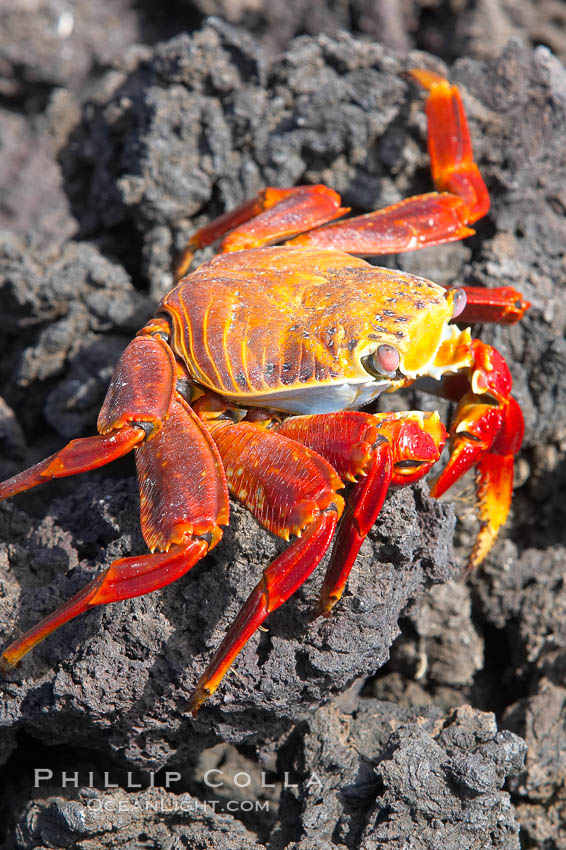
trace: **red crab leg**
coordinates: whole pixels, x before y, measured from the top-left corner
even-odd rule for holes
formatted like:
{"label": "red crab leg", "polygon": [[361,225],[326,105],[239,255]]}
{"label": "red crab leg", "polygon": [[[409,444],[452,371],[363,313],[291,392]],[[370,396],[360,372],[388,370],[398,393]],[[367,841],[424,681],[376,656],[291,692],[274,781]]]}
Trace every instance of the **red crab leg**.
{"label": "red crab leg", "polygon": [[62,449],[34,466],[15,475],[0,484],[0,500],[7,498],[46,482],[54,478],[69,476],[97,468],[121,457],[145,439],[145,433],[141,428],[133,426],[125,426],[118,430],[110,431],[108,434],[73,440]]}
{"label": "red crab leg", "polygon": [[0,665],[5,670],[16,665],[27,652],[61,625],[92,607],[145,594],[171,583],[185,573],[221,539],[220,525],[228,522],[228,503],[220,458],[205,428],[181,397],[177,397],[173,403],[170,415],[158,433],[139,447],[136,456],[140,489],[142,531],[149,547],[166,551],[115,560],[110,566],[67,602],[9,646],[2,655]]}
{"label": "red crab leg", "polygon": [[424,247],[462,239],[475,232],[467,226],[485,215],[489,208],[489,195],[473,157],[467,121],[458,89],[440,76],[427,71],[413,70],[410,74],[429,91],[426,108],[428,123],[428,142],[433,181],[437,192],[414,196],[395,204],[374,212],[313,230],[289,241],[289,245],[331,248],[362,255],[383,254],[412,251]]}
{"label": "red crab leg", "polygon": [[[511,395],[511,377],[506,363],[496,350],[476,339],[472,344],[475,362],[470,371],[468,390],[461,398],[450,428],[451,437],[450,444],[451,454],[446,467],[431,486],[431,496],[439,497],[474,465],[476,470],[476,485],[478,510],[481,527],[467,567],[471,570],[480,565],[492,547],[500,528],[506,522],[512,499],[514,457],[521,447],[524,431],[523,415],[517,402]],[[456,385],[447,381],[448,396]]]}
{"label": "red crab leg", "polygon": [[348,212],[349,208],[340,207],[340,196],[334,191],[323,185],[315,185],[281,189],[269,187],[259,192],[256,197],[214,220],[196,232],[191,238],[177,268],[176,279],[180,279],[188,270],[194,250],[210,244],[228,232],[220,247],[220,252],[232,251],[258,247],[276,242],[289,236],[332,220]]}
{"label": "red crab leg", "polygon": [[127,347],[117,364],[98,422],[100,435],[74,440],[54,455],[0,484],[0,499],[6,498],[46,482],[53,478],[68,476],[100,467],[122,456],[146,438],[146,432],[159,427],[159,423],[167,414],[173,390],[175,371],[175,363],[171,350],[161,338],[137,337]]}
{"label": "red crab leg", "polygon": [[[206,428],[182,398],[174,393],[171,381],[175,373],[175,360],[163,339],[141,336],[130,343],[116,368],[99,420],[99,429],[112,428],[108,436],[89,439],[103,451],[108,440],[120,440],[121,430],[128,434],[133,430],[126,420],[134,418],[143,426],[135,429],[146,439],[135,449],[140,491],[142,533],[151,550],[160,549],[159,553],[118,559],[69,601],[9,646],[1,657],[0,666],[5,670],[11,668],[34,646],[61,625],[91,607],[147,593],[173,581],[193,566],[221,537],[220,525],[228,522],[228,495],[221,461],[214,443]],[[75,441],[60,452],[43,471],[44,477],[53,465],[63,464],[64,474],[71,474],[68,456],[75,468],[79,467],[86,441]],[[108,452],[100,453],[87,469],[111,459]],[[34,475],[26,483],[29,487],[38,482]]]}
{"label": "red crab leg", "polygon": [[451,194],[430,193],[423,195],[410,197],[398,203],[368,214],[347,219],[342,222],[315,229],[289,240],[287,244],[298,247],[315,247],[340,250],[348,253],[366,256],[408,252],[422,248],[463,239],[474,234],[474,230],[466,226],[467,210],[461,199]]}
{"label": "red crab leg", "polygon": [[194,715],[206,698],[215,691],[224,675],[249,638],[270,613],[284,603],[310,575],[327,550],[343,507],[343,500],[336,490],[343,486],[334,469],[322,458],[291,440],[247,422],[231,424],[225,420],[208,423],[225,466],[230,492],[243,503],[266,528],[287,540],[291,534],[301,535],[265,569],[259,582],[245,603],[198,683],[188,708]]}
{"label": "red crab leg", "polygon": [[428,123],[428,143],[433,181],[436,189],[442,192],[450,192],[460,197],[466,204],[468,212],[467,223],[472,223],[485,215],[489,209],[490,201],[488,192],[477,165],[474,161],[470,135],[462,100],[457,86],[451,84],[440,75],[430,71],[414,69],[409,74],[429,92],[426,105],[426,111]]}
{"label": "red crab leg", "polygon": [[376,521],[390,486],[412,483],[422,477],[439,458],[446,439],[446,433],[437,414],[403,413],[386,413],[374,415],[361,412],[347,411],[327,415],[292,417],[277,427],[277,431],[290,437],[318,452],[330,461],[343,478],[356,481],[346,500],[346,505],[322,588],[319,613],[327,616],[340,598],[362,542]]}
{"label": "red crab leg", "polygon": [[161,587],[175,580],[186,572],[201,558],[206,554],[209,545],[203,540],[194,540],[183,545],[173,545],[167,553],[125,558],[114,561],[105,571],[50,615],[46,617],[10,645],[0,656],[0,671],[6,672],[16,666],[25,655],[39,643],[62,625],[92,607],[144,594]]}
{"label": "red crab leg", "polygon": [[522,319],[526,311],[530,308],[531,304],[523,298],[522,294],[512,287],[499,287],[490,289],[483,287],[462,286],[468,298],[463,312],[458,316],[458,322],[464,324],[491,322],[502,324],[514,324]]}

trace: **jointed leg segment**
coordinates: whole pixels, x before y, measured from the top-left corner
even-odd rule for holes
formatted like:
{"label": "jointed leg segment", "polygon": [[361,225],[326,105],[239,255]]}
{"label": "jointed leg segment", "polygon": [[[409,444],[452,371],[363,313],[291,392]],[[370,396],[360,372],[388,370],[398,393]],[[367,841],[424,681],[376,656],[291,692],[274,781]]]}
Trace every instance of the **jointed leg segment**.
{"label": "jointed leg segment", "polygon": [[427,71],[411,71],[412,76],[429,91],[426,108],[428,121],[428,138],[432,177],[437,192],[411,197],[391,206],[351,219],[311,230],[291,240],[289,245],[335,248],[346,252],[364,255],[372,255],[412,251],[424,247],[462,239],[475,232],[467,226],[487,213],[489,206],[489,195],[473,157],[468,127],[459,91],[439,76]]}
{"label": "jointed leg segment", "polygon": [[254,515],[265,527],[286,540],[292,534],[299,536],[264,571],[259,583],[250,595],[198,683],[189,708],[195,714],[204,700],[215,691],[224,674],[249,638],[273,610],[277,609],[301,586],[318,564],[329,546],[343,508],[343,500],[336,491],[343,486],[335,471],[324,459],[291,439],[248,422],[233,424],[226,420],[210,421],[209,426],[219,449],[226,471],[229,489]]}
{"label": "jointed leg segment", "polygon": [[338,513],[333,507],[316,515],[300,538],[296,540],[264,570],[263,576],[243,606],[204,673],[199,679],[188,709],[195,715],[205,699],[215,691],[224,675],[247,641],[272,611],[281,605],[302,585],[319,563],[331,542],[338,519]]}
{"label": "jointed leg segment", "polygon": [[428,141],[433,181],[437,191],[412,197],[371,213],[329,224],[349,211],[341,206],[339,195],[324,186],[301,186],[291,190],[269,187],[252,199],[200,229],[191,239],[177,269],[176,278],[180,279],[188,269],[195,249],[209,244],[224,235],[219,252],[247,249],[286,240],[290,246],[329,248],[366,256],[403,252],[462,239],[475,232],[468,226],[487,213],[490,204],[489,195],[473,156],[468,126],[458,88],[433,72],[413,70],[411,76],[427,90]]}
{"label": "jointed leg segment", "polygon": [[54,455],[0,483],[0,500],[4,499],[33,488],[54,478],[65,477],[94,469],[113,461],[126,454],[145,439],[146,435],[142,428],[134,426],[125,426],[120,429],[107,434],[73,440]]}
{"label": "jointed leg segment", "polygon": [[224,235],[219,252],[225,252],[259,247],[277,242],[309,228],[321,225],[347,213],[349,208],[341,207],[339,194],[323,185],[314,185],[280,189],[273,187],[265,188],[254,198],[216,219],[196,232],[189,242],[176,270],[176,280],[180,279],[188,270],[195,250],[210,244]]}
{"label": "jointed leg segment", "polygon": [[127,348],[115,372],[99,418],[99,429],[111,429],[101,436],[74,441],[53,457],[5,483],[0,493],[4,497],[55,477],[102,466],[135,446],[140,488],[142,532],[152,553],[117,560],[70,600],[9,646],[0,659],[4,670],[12,667],[34,646],[61,625],[91,607],[144,594],[170,583],[186,572],[221,539],[220,526],[228,522],[228,496],[220,458],[214,443],[203,424],[174,389],[175,362],[168,346],[160,339],[137,337]]}
{"label": "jointed leg segment", "polygon": [[387,413],[374,415],[355,411],[344,411],[335,414],[291,417],[277,427],[278,433],[288,436],[318,452],[330,462],[343,478],[354,482],[346,498],[346,506],[337,534],[322,588],[318,613],[327,616],[341,596],[361,545],[376,521],[390,486],[414,482],[424,475],[438,459],[447,435],[437,414],[422,414],[409,412],[401,414]]}
{"label": "jointed leg segment", "polygon": [[114,562],[101,574],[95,578],[69,600],[11,644],[0,656],[0,670],[6,671],[17,665],[22,658],[42,640],[62,625],[92,607],[141,595],[160,588],[174,581],[190,569],[200,559],[206,554],[209,545],[203,540],[193,540],[187,544],[173,546],[168,552],[120,559]]}

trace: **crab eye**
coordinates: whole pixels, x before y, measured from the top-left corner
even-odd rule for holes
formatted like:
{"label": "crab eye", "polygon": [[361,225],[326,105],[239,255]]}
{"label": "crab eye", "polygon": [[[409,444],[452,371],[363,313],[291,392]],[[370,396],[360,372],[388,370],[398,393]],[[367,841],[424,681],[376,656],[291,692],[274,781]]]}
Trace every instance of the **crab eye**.
{"label": "crab eye", "polygon": [[393,346],[386,344],[380,345],[372,356],[372,364],[376,371],[388,374],[395,373],[399,365],[400,359],[399,353]]}
{"label": "crab eye", "polygon": [[455,289],[453,296],[453,313],[452,318],[454,319],[458,317],[464,310],[466,306],[467,300],[467,296],[465,290],[461,289]]}

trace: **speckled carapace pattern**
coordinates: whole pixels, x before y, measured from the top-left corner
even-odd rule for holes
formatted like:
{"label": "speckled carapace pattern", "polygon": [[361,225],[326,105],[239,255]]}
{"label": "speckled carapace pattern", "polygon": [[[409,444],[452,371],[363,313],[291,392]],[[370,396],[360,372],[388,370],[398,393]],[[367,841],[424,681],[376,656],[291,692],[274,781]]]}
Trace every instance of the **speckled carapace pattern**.
{"label": "speckled carapace pattern", "polygon": [[386,342],[399,350],[407,369],[414,370],[429,361],[439,345],[441,333],[453,310],[442,287],[410,274],[372,266],[365,261],[336,251],[315,249],[295,249],[285,246],[220,255],[188,276],[161,301],[161,309],[173,319],[172,348],[185,362],[193,380],[241,403],[258,394],[276,393],[283,389],[303,392],[306,386],[367,377],[359,357]]}

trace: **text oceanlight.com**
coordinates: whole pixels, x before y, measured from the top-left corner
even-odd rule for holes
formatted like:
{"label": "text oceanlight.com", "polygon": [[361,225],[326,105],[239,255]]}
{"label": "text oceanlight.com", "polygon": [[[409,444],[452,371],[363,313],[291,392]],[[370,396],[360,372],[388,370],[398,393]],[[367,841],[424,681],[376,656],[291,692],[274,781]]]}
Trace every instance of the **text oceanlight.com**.
{"label": "text oceanlight.com", "polygon": [[115,812],[122,813],[138,811],[162,813],[180,812],[188,814],[195,814],[204,813],[212,811],[217,812],[265,812],[270,810],[270,801],[262,800],[198,800],[187,794],[183,794],[175,798],[144,795],[132,800],[126,799],[116,799],[100,797],[94,797],[84,802],[84,806],[91,812]]}

